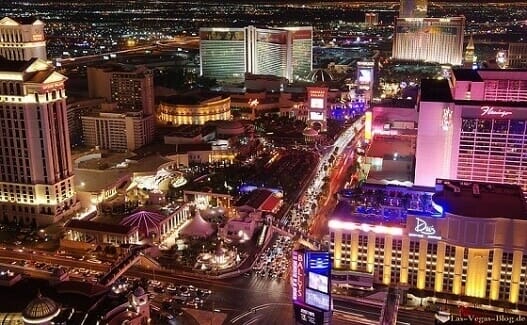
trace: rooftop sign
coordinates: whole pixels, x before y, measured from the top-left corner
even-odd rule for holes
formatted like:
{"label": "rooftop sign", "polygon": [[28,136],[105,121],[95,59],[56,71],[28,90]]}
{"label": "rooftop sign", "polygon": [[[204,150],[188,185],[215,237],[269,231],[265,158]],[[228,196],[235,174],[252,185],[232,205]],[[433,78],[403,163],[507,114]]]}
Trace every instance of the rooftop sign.
{"label": "rooftop sign", "polygon": [[512,111],[509,111],[497,108],[490,106],[483,106],[479,109],[481,109],[481,113],[480,116],[495,116],[503,118],[509,115],[512,115]]}

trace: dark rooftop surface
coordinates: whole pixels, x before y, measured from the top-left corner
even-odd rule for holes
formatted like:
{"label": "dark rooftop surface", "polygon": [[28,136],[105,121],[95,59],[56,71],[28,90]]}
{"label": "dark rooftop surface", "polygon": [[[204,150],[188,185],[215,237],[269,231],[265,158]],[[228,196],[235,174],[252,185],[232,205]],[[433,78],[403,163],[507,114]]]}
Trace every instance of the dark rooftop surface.
{"label": "dark rooftop surface", "polygon": [[436,188],[443,185],[443,189],[436,190],[432,198],[433,202],[443,207],[445,213],[477,218],[499,218],[520,219],[525,220],[527,215],[524,197],[520,186],[515,185],[452,180],[446,180],[438,179],[436,182]]}
{"label": "dark rooftop surface", "polygon": [[66,223],[64,227],[67,228],[88,230],[102,232],[114,233],[119,234],[128,234],[134,227],[115,224],[111,224],[98,222],[81,220],[77,219],[71,219]]}
{"label": "dark rooftop surface", "polygon": [[455,104],[458,105],[470,105],[483,106],[488,105],[486,106],[505,107],[526,107],[527,109],[527,101],[494,101],[474,100],[455,100]]}
{"label": "dark rooftop surface", "polygon": [[25,25],[33,24],[39,18],[28,16],[24,17],[8,17],[11,19],[15,21],[20,24]]}
{"label": "dark rooftop surface", "polygon": [[207,143],[198,143],[194,144],[181,144],[177,145],[177,153],[187,153],[193,151],[211,151],[212,149],[212,145]]}
{"label": "dark rooftop surface", "polygon": [[0,56],[0,71],[17,72],[22,72],[37,59],[32,59],[28,61],[15,61],[9,60],[5,58],[2,56]]}
{"label": "dark rooftop surface", "polygon": [[469,69],[454,69],[453,72],[454,75],[456,80],[461,81],[467,81],[482,82],[483,80],[479,74],[477,70]]}
{"label": "dark rooftop surface", "polygon": [[452,102],[453,100],[448,80],[444,79],[440,80],[434,79],[423,79],[421,82],[421,101],[426,102]]}
{"label": "dark rooftop surface", "polygon": [[373,107],[393,107],[400,108],[415,109],[416,101],[415,99],[403,99],[392,98],[388,99],[384,99],[380,102],[376,103],[373,104]]}
{"label": "dark rooftop surface", "polygon": [[215,98],[224,99],[228,96],[215,92],[199,91],[201,92],[195,92],[184,94],[171,96],[162,98],[160,101],[164,103],[176,105],[198,105],[203,102],[208,101]]}

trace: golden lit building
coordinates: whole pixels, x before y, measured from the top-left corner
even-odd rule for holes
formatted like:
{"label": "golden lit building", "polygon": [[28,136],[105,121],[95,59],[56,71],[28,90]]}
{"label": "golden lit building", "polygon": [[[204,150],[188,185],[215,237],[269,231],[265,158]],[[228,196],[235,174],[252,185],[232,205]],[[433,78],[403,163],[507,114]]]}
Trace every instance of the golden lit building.
{"label": "golden lit building", "polygon": [[71,157],[67,115],[65,85],[66,77],[54,71],[54,67],[39,58],[33,58],[29,60],[8,60],[0,57],[0,222],[13,222],[25,225],[40,226],[54,223],[73,211],[77,205],[73,185],[73,169]]}
{"label": "golden lit building", "polygon": [[463,47],[465,23],[465,17],[460,17],[438,18],[397,18],[392,49],[392,57],[397,60],[435,62],[443,64],[458,65],[462,65],[463,55]]}
{"label": "golden lit building", "polygon": [[44,23],[39,19],[28,17],[19,17],[15,18],[5,17],[0,20],[0,55],[9,60],[21,61],[22,60],[29,60],[35,57],[46,61],[46,45],[44,33]]}
{"label": "golden lit building", "polygon": [[158,122],[165,125],[174,125],[187,124],[202,125],[209,121],[222,120],[229,120],[231,117],[231,97],[212,93],[209,94],[203,93],[195,93],[184,95],[178,95],[169,97],[162,100],[158,108],[157,117]]}
{"label": "golden lit building", "polygon": [[[329,222],[333,266],[340,278],[332,281],[338,285],[354,282],[346,274],[353,275],[353,280],[361,276],[386,285],[397,285],[426,290],[432,295],[437,292],[465,296],[523,304],[527,303],[527,256],[525,236],[527,229],[526,209],[521,187],[513,185],[437,179],[435,193],[427,200],[420,195],[417,201],[428,205],[439,213],[427,215],[408,208],[398,210],[392,207],[382,206],[376,210],[370,207],[368,213],[360,215],[356,207],[347,215],[335,215]],[[402,201],[405,196],[388,196],[385,200]]]}

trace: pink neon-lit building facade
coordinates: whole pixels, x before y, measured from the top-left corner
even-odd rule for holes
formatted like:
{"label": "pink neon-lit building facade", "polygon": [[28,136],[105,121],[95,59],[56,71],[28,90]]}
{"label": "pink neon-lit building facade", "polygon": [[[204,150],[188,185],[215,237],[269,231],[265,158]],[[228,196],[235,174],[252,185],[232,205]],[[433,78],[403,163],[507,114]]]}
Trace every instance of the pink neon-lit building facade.
{"label": "pink neon-lit building facade", "polygon": [[423,80],[420,97],[416,153],[415,185],[434,186],[436,178],[444,178],[479,181],[520,185],[525,193],[527,189],[527,125],[527,70],[454,70],[451,79],[439,80]]}

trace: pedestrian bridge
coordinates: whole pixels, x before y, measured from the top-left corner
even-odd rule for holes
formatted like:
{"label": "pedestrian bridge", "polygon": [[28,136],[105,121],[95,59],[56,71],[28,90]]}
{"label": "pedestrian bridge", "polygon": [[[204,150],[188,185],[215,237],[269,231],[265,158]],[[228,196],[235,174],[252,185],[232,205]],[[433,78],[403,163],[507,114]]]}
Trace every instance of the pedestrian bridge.
{"label": "pedestrian bridge", "polygon": [[144,255],[144,251],[149,247],[147,246],[137,246],[132,248],[131,248],[127,255],[126,255],[111,266],[111,268],[99,279],[98,284],[105,286],[110,286],[121,276],[126,272],[133,266],[138,262],[143,259],[148,259],[144,263],[151,264],[156,264],[158,263],[149,259]]}

